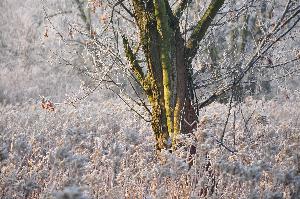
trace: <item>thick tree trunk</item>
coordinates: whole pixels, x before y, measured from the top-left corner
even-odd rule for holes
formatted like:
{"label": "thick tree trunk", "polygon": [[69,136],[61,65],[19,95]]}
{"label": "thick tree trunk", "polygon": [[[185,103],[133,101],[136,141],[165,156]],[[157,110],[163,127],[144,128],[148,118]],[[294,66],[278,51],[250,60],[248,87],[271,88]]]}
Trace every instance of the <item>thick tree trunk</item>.
{"label": "thick tree trunk", "polygon": [[171,150],[176,148],[178,134],[183,133],[190,133],[196,128],[197,116],[191,102],[192,84],[191,82],[192,74],[190,67],[191,61],[196,54],[200,42],[218,10],[223,4],[225,0],[212,0],[209,6],[201,19],[196,26],[189,40],[185,42],[180,31],[179,20],[189,1],[183,0],[178,9],[173,13],[168,0],[155,0],[151,1],[137,0],[132,0],[134,15],[139,31],[139,36],[141,44],[147,63],[147,73],[145,74],[139,65],[133,52],[125,36],[123,36],[123,41],[125,52],[133,74],[135,78],[143,89],[152,108],[151,123],[156,139],[156,147],[158,151],[164,149]]}

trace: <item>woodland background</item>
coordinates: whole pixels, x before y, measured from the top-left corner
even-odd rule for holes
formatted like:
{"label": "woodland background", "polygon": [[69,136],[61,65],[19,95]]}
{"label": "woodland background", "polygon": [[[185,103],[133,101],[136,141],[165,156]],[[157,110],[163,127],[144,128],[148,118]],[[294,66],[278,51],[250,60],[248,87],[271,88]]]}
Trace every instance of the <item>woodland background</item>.
{"label": "woodland background", "polygon": [[[230,99],[220,100],[200,110],[198,127],[194,134],[194,140],[183,135],[180,139],[197,147],[194,165],[190,168],[183,157],[184,150],[174,153],[162,152],[164,163],[157,159],[154,146],[155,142],[150,124],[146,122],[129,107],[115,93],[94,81],[84,71],[86,61],[83,57],[86,50],[74,45],[67,45],[59,39],[57,32],[62,32],[68,37],[83,37],[70,31],[70,24],[80,24],[84,26],[76,1],[67,0],[63,2],[54,0],[41,1],[27,0],[1,0],[0,6],[0,198],[164,198],[300,198],[300,98],[299,59],[280,67],[255,73],[256,91],[250,94],[248,90],[242,90],[242,99],[229,103]],[[299,24],[278,51],[270,54],[261,64],[268,64],[270,59],[275,63],[283,57],[293,60],[299,54],[300,38]],[[112,68],[119,85],[117,94],[127,90],[128,96],[134,96],[131,88],[122,71]],[[111,22],[109,4],[103,3],[102,8],[98,8],[97,25],[104,27]],[[198,56],[195,69],[206,71],[202,76],[213,78],[213,71],[204,64],[212,62],[211,57]],[[43,96],[53,104],[54,111],[42,109]],[[218,45],[222,42],[233,39],[224,37],[219,41],[211,42],[208,36],[204,46]],[[217,186],[211,195],[203,194],[203,187],[209,187],[216,182]],[[220,144],[218,139],[225,133],[224,143]],[[208,162],[212,165],[208,172],[205,168]],[[220,36],[225,32],[214,32]],[[229,25],[226,34],[232,30]],[[207,86],[204,91],[214,88]],[[76,68],[74,63],[83,67]],[[237,18],[236,25],[241,22]],[[65,60],[71,60],[69,65]],[[211,171],[215,174],[212,178]]]}

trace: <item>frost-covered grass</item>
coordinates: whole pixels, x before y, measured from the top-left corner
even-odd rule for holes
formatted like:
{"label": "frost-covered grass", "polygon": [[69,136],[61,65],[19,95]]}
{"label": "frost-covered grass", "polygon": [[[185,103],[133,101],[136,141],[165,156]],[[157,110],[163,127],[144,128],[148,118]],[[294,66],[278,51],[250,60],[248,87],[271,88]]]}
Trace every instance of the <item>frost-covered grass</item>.
{"label": "frost-covered grass", "polygon": [[[268,101],[247,98],[243,104],[239,105],[234,104],[225,130],[224,129],[228,114],[228,105],[214,103],[201,111],[198,128],[192,137],[182,137],[180,142],[186,142],[186,146],[193,144],[197,147],[197,154],[194,158],[194,165],[189,169],[186,162],[187,150],[182,148],[172,154],[163,150],[158,159],[154,146],[154,141],[150,126],[135,115],[121,100],[101,91],[100,96],[90,96],[90,101],[81,102],[76,108],[63,103],[56,106],[54,113],[41,108],[39,95],[51,96],[54,102],[61,102],[69,96],[77,95],[80,88],[79,77],[84,80],[85,76],[73,70],[60,60],[56,54],[68,59],[80,66],[84,60],[71,50],[77,46],[64,46],[45,18],[42,7],[46,6],[48,14],[54,14],[58,11],[70,11],[74,14],[51,18],[54,25],[68,34],[69,23],[73,24],[79,21],[78,9],[73,0],[64,1],[0,0],[0,148],[0,198],[10,199],[15,198],[51,198],[68,199],[91,198],[196,198],[202,197],[219,199],[244,198],[300,198],[300,126],[299,122],[300,110],[300,94],[287,92],[281,97]],[[272,90],[276,97],[275,91],[292,86],[280,81],[275,84],[283,88]],[[298,42],[293,39],[291,47],[296,50]],[[296,78],[292,87],[299,87],[299,82]],[[224,144],[220,145],[220,141],[224,131]],[[282,55],[284,51],[276,51],[276,55]],[[213,186],[214,192],[208,193]],[[201,17],[197,9],[196,16]],[[124,26],[127,31],[132,29]],[[212,165],[206,170],[208,164]]]}
{"label": "frost-covered grass", "polygon": [[[295,95],[288,99],[266,101],[247,98],[245,103],[232,107],[224,138],[224,146],[218,145],[228,113],[228,106],[220,104],[214,104],[206,109],[202,110],[198,129],[195,133],[195,138],[182,138],[189,143],[193,142],[197,147],[197,154],[194,165],[189,170],[184,157],[185,150],[179,150],[172,154],[163,151],[159,161],[154,150],[154,142],[150,126],[139,119],[118,99],[111,98],[91,103],[83,103],[76,108],[66,105],[58,105],[55,112],[51,112],[41,109],[39,104],[32,102],[14,105],[1,105],[0,110],[0,198],[199,198],[205,192],[205,187],[211,187],[213,177],[216,183],[213,195],[206,194],[207,198],[298,198],[300,194],[300,125],[298,120],[300,115],[300,98]],[[208,173],[205,168],[209,160],[211,166]]]}

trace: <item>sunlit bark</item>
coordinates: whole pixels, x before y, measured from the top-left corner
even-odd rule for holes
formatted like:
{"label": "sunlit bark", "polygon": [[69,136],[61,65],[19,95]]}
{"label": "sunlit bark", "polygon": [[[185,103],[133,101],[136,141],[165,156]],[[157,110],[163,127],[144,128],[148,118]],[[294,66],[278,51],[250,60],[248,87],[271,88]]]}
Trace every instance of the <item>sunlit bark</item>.
{"label": "sunlit bark", "polygon": [[131,67],[132,72],[145,92],[152,107],[152,119],[151,123],[156,138],[158,150],[175,148],[177,144],[177,136],[181,133],[190,133],[195,127],[197,117],[190,98],[191,88],[188,83],[191,79],[192,74],[189,66],[199,47],[199,43],[202,39],[216,14],[223,4],[224,0],[213,0],[205,13],[194,29],[192,34],[186,45],[181,35],[179,24],[179,19],[186,6],[189,1],[183,1],[174,13],[167,0],[156,0],[152,1],[132,0],[135,19],[139,29],[139,35],[142,45],[143,51],[147,61],[147,72],[144,74],[137,62],[126,38],[123,36],[123,42],[126,55]]}

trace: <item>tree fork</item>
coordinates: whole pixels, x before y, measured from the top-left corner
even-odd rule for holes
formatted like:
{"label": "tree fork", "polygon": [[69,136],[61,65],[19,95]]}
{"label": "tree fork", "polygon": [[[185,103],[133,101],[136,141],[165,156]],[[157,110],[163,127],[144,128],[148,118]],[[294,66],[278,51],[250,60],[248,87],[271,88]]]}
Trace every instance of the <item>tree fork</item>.
{"label": "tree fork", "polygon": [[191,133],[196,127],[197,116],[193,106],[192,100],[193,90],[191,83],[192,74],[189,67],[193,58],[196,54],[200,42],[203,38],[218,10],[222,7],[224,0],[212,0],[206,11],[197,24],[187,42],[182,38],[179,25],[179,21],[182,14],[190,1],[188,0],[183,0],[177,10],[173,12],[169,4],[168,0],[156,0],[150,1],[132,0],[134,12],[134,17],[138,27],[143,51],[147,61],[147,74],[144,75],[138,64],[126,39],[123,41],[125,51],[127,58],[131,65],[131,69],[136,79],[140,82],[145,92],[152,107],[152,120],[151,122],[157,143],[157,150],[175,148],[177,144],[175,139],[179,133]]}

